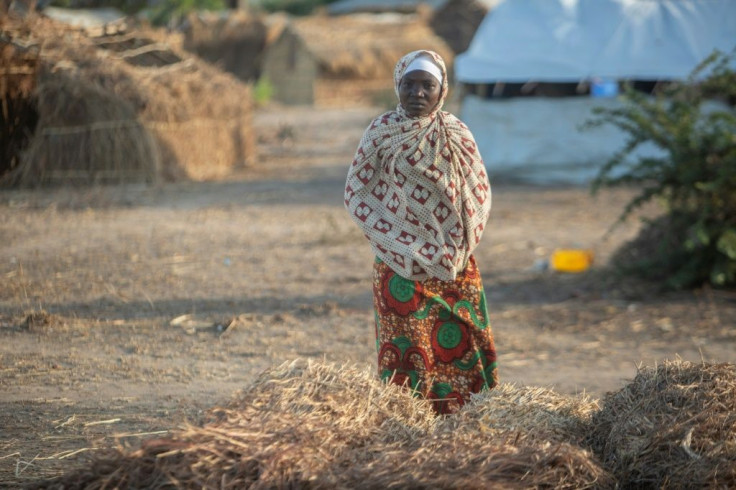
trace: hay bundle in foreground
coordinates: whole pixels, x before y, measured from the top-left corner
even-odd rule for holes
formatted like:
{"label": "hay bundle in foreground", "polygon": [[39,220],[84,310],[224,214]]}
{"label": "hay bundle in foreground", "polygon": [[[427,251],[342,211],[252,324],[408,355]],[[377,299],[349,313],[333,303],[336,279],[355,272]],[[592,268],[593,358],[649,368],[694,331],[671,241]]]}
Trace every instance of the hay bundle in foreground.
{"label": "hay bundle in foreground", "polygon": [[642,369],[631,383],[621,390],[606,397],[600,412],[594,415],[590,442],[605,464],[611,469],[623,488],[736,488],[736,364],[696,364],[677,360],[666,362],[658,367]]}
{"label": "hay bundle in foreground", "polygon": [[345,468],[342,483],[345,487],[393,489],[419,488],[426,489],[575,489],[603,489],[616,488],[614,479],[599,464],[590,452],[572,444],[536,441],[527,439],[521,432],[512,437],[506,436],[485,437],[467,432],[461,435],[433,436],[402,448],[377,448],[376,454],[366,463]]}
{"label": "hay bundle in foreground", "polygon": [[299,362],[283,365],[262,375],[227,406],[213,409],[203,426],[190,426],[178,431],[170,438],[146,442],[141,449],[127,453],[118,451],[95,457],[86,468],[57,480],[39,484],[40,488],[248,488],[489,488],[612,488],[612,480],[589,453],[573,445],[527,439],[522,433],[477,434],[470,431],[453,433],[438,429],[442,420],[435,417],[429,403],[396,386],[382,384],[371,371],[320,363]]}
{"label": "hay bundle in foreground", "polygon": [[550,389],[531,386],[518,386],[502,383],[490,391],[484,391],[472,397],[472,401],[464,406],[455,416],[445,419],[438,431],[456,432],[460,431],[472,434],[485,433],[497,434],[501,433],[522,432],[525,438],[538,441],[550,441],[570,443],[578,445],[585,440],[591,429],[590,424],[591,417],[599,408],[598,401],[590,398],[584,394],[576,396],[560,394]]}

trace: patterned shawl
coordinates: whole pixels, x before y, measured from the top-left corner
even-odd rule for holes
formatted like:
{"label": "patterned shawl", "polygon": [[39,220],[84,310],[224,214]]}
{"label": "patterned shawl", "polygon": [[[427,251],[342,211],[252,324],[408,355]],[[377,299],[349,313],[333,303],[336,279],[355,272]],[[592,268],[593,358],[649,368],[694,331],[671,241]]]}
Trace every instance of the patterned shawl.
{"label": "patterned shawl", "polygon": [[432,51],[415,51],[404,56],[396,66],[394,74],[395,90],[398,98],[400,82],[407,66],[420,54],[430,55],[443,72],[442,92],[436,108],[428,116],[411,118],[399,103],[396,109],[376,117],[365,131],[349,170],[345,190],[345,205],[351,216],[367,237],[375,254],[399,275],[410,280],[423,280],[432,277],[442,280],[454,280],[467,264],[471,253],[478,244],[489,216],[491,205],[491,189],[484,165],[471,132],[458,118],[441,110],[448,91],[447,72],[442,58]]}

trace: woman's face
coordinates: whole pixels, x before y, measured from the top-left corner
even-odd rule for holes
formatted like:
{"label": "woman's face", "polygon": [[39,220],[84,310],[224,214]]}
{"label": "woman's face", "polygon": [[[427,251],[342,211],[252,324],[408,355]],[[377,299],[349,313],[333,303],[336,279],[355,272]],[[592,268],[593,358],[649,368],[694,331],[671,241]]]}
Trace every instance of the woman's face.
{"label": "woman's face", "polygon": [[404,75],[399,86],[399,97],[401,105],[410,116],[414,117],[427,116],[435,107],[439,101],[441,93],[441,84],[436,78],[426,71],[420,70],[414,70]]}

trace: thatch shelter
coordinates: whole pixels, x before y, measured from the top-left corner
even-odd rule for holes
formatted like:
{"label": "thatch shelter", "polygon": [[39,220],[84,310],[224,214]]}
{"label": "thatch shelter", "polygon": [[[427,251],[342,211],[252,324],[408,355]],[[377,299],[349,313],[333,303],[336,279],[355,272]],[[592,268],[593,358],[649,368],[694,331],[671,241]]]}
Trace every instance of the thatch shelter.
{"label": "thatch shelter", "polygon": [[429,24],[436,34],[445,40],[456,54],[466,51],[478,27],[490,9],[498,0],[448,0],[432,12]]}
{"label": "thatch shelter", "polygon": [[21,150],[27,146],[29,138],[26,128],[35,127],[38,119],[37,113],[33,108],[33,95],[36,89],[39,67],[38,47],[13,43],[6,32],[0,32],[0,101],[2,101],[2,110],[0,114],[0,176],[19,164],[19,155]]}
{"label": "thatch shelter", "polygon": [[231,76],[186,53],[174,40],[159,32],[137,31],[91,38],[85,31],[33,14],[22,20],[7,16],[0,19],[1,46],[0,95],[5,110],[2,115],[3,138],[0,149],[5,158],[0,174],[3,183],[11,185],[35,185],[53,183],[108,183],[152,181],[156,179],[208,179],[222,177],[254,158],[255,144],[252,127],[252,105],[250,89]]}
{"label": "thatch shelter", "polygon": [[261,16],[244,10],[235,10],[224,13],[200,12],[189,14],[180,29],[183,34],[183,47],[246,82],[255,82],[260,76],[261,66],[267,38],[267,28]]}
{"label": "thatch shelter", "polygon": [[393,86],[392,80],[394,67],[399,58],[408,52],[420,49],[434,50],[442,55],[450,72],[453,57],[451,49],[418,16],[386,15],[374,15],[367,14],[337,17],[317,16],[293,19],[282,31],[280,35],[267,49],[263,66],[263,74],[273,86],[275,99],[283,103],[328,106],[369,105],[394,103]]}

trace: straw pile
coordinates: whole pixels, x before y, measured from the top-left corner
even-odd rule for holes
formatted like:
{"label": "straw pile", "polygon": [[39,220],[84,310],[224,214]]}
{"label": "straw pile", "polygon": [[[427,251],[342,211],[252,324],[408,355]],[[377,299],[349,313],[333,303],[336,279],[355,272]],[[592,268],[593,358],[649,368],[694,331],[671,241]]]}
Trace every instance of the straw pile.
{"label": "straw pile", "polygon": [[339,368],[329,364],[297,362],[285,365],[265,373],[227,405],[212,410],[203,425],[185,427],[168,439],[149,441],[141,449],[127,453],[119,451],[96,457],[87,468],[54,481],[42,483],[39,488],[294,488],[577,488],[613,488],[612,480],[586,451],[573,445],[527,436],[525,432],[496,430],[479,433],[472,431],[452,431],[444,419],[435,418],[429,403],[394,385],[384,385],[370,372],[350,367]]}
{"label": "straw pile", "polygon": [[232,77],[185,53],[176,46],[141,33],[92,38],[83,32],[39,16],[16,19],[9,16],[0,19],[0,31],[14,46],[35,46],[38,52],[38,69],[32,106],[39,120],[35,126],[24,128],[31,136],[26,148],[19,153],[19,163],[1,178],[10,185],[32,185],[60,182],[105,182],[150,181],[158,177],[204,179],[220,177],[253,158],[255,145],[251,123],[251,96],[249,88]]}
{"label": "straw pile", "polygon": [[470,434],[488,433],[492,436],[507,432],[522,432],[525,438],[532,440],[562,442],[579,445],[585,440],[591,429],[590,425],[593,414],[599,410],[598,402],[585,395],[572,396],[560,394],[546,388],[530,386],[518,386],[502,383],[493,389],[473,396],[472,402],[465,405],[457,415],[446,419],[441,430],[456,433],[460,431]]}
{"label": "straw pile", "polygon": [[658,367],[641,369],[633,382],[618,392],[611,394],[604,399],[602,410],[593,417],[593,431],[589,440],[603,461],[613,472],[623,488],[736,488],[736,364],[695,364],[678,360],[666,362]]}

